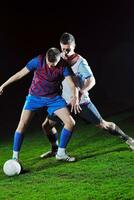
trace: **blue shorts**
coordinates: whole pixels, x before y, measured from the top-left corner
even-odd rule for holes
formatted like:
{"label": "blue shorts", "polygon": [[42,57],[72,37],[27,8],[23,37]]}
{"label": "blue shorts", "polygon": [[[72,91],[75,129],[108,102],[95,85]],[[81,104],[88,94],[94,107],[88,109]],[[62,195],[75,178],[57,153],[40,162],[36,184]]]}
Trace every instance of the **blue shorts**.
{"label": "blue shorts", "polygon": [[[100,124],[100,123],[103,119],[100,114],[99,112],[93,103],[91,101],[85,104],[82,104],[80,105],[82,109],[83,110],[79,113],[78,114],[80,117],[81,118],[90,123],[97,124],[95,125],[99,124]],[[52,115],[50,117],[48,114],[48,118],[52,120],[53,121],[57,122],[61,122],[62,123],[56,115]]]}
{"label": "blue shorts", "polygon": [[46,107],[47,107],[47,113],[48,111],[49,115],[51,115],[57,110],[62,108],[67,107],[67,105],[64,99],[60,96],[56,96],[51,98],[43,97],[39,97],[33,96],[29,94],[26,98],[26,99],[23,109],[26,110],[36,111],[41,108]]}

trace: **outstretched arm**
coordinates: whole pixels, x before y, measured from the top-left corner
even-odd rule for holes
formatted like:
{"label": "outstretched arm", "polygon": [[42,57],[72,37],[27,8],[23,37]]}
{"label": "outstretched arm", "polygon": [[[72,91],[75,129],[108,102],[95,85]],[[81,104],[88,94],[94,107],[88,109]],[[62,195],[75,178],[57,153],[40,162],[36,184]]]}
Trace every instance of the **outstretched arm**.
{"label": "outstretched arm", "polygon": [[22,69],[18,72],[12,76],[5,82],[0,86],[0,95],[1,95],[6,87],[16,81],[20,79],[26,75],[30,72],[25,66],[23,69]]}
{"label": "outstretched arm", "polygon": [[70,103],[71,107],[71,112],[75,111],[74,112],[76,115],[78,111],[78,114],[81,110],[81,108],[79,104],[79,101],[78,88],[76,87],[72,77],[70,76],[68,76],[64,79],[66,79],[72,91],[73,95]]}

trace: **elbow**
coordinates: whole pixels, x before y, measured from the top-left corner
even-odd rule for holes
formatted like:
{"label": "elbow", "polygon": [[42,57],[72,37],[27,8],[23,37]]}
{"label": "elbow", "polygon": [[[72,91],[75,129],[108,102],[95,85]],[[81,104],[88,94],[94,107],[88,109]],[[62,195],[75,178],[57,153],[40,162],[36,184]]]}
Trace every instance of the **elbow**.
{"label": "elbow", "polygon": [[96,81],[94,77],[93,76],[91,80],[90,80],[92,84],[92,87],[94,87],[96,83]]}
{"label": "elbow", "polygon": [[93,84],[94,87],[96,85],[96,81],[94,77]]}

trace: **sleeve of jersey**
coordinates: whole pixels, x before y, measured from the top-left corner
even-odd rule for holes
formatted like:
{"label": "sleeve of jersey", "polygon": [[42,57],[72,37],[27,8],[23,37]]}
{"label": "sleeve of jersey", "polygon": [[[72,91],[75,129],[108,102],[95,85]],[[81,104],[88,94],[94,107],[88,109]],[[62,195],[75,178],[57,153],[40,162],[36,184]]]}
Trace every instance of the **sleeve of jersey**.
{"label": "sleeve of jersey", "polygon": [[26,66],[29,71],[31,71],[37,69],[39,66],[39,59],[40,58],[36,57],[34,58],[27,63]]}
{"label": "sleeve of jersey", "polygon": [[82,75],[85,79],[90,77],[93,76],[93,73],[89,65],[88,66],[88,62],[84,59],[80,62],[79,66],[79,70],[78,70],[81,75],[82,73]]}
{"label": "sleeve of jersey", "polygon": [[72,69],[68,67],[64,67],[63,73],[64,77],[68,76],[72,76],[73,74],[73,73]]}

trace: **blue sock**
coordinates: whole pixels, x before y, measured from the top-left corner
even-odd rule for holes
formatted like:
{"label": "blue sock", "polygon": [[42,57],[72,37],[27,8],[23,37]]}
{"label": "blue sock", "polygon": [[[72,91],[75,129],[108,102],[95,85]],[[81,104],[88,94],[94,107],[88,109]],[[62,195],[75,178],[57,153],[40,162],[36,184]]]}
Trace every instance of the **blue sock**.
{"label": "blue sock", "polygon": [[61,132],[60,140],[60,144],[59,147],[62,148],[66,148],[67,145],[72,135],[72,132],[64,128],[63,128]]}
{"label": "blue sock", "polygon": [[23,134],[21,134],[21,133],[16,131],[14,135],[14,140],[13,147],[13,151],[18,151],[16,152],[20,151],[21,145],[23,141]]}

